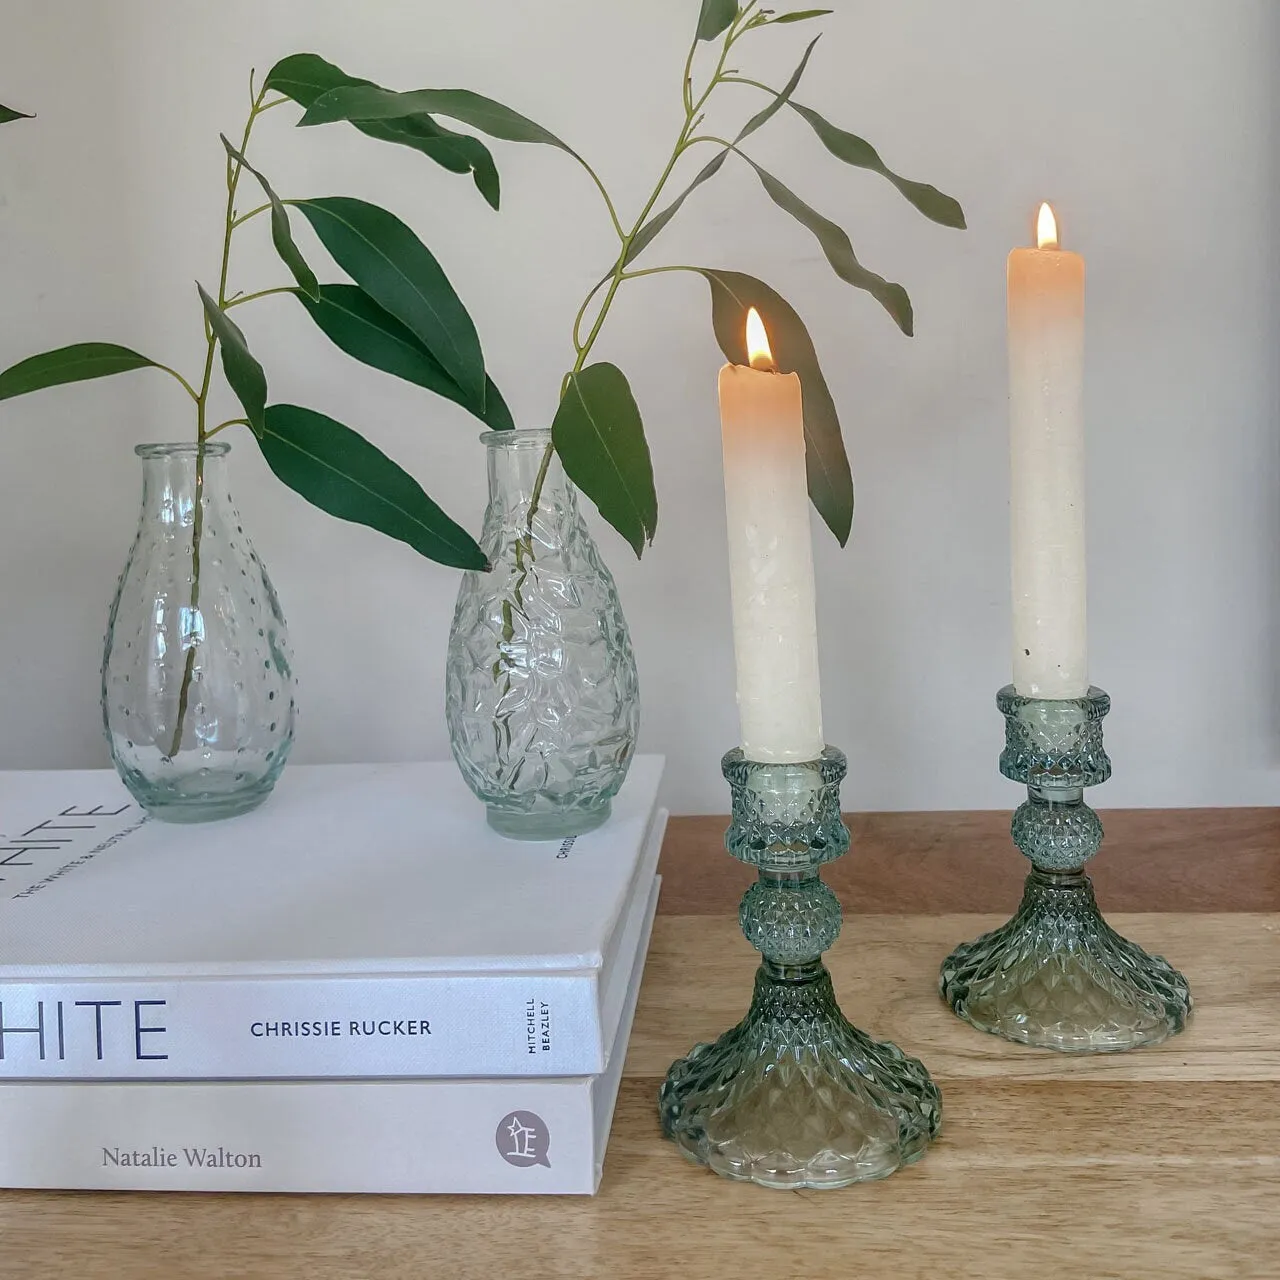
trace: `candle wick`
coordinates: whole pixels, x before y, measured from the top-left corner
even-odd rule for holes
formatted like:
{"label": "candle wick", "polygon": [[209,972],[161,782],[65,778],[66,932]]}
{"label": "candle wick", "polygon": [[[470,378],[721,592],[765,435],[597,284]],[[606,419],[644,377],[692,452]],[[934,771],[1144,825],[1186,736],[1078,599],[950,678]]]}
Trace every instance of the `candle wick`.
{"label": "candle wick", "polygon": [[756,353],[751,356],[750,361],[750,367],[755,370],[775,373],[779,371],[776,363],[770,355],[763,353]]}

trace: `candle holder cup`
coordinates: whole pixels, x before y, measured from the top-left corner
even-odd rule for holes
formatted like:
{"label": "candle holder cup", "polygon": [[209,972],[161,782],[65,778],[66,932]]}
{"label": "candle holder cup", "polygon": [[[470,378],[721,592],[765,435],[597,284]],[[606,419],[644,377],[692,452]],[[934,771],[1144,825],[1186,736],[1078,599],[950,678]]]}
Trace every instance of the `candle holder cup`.
{"label": "candle holder cup", "polygon": [[1102,918],[1084,864],[1097,853],[1103,836],[1101,820],[1083,800],[1084,788],[1106,782],[1112,769],[1103,745],[1102,720],[1111,708],[1108,694],[1094,687],[1079,699],[1047,700],[1021,696],[1009,685],[996,696],[1006,722],[1006,745],[1000,759],[1001,774],[1028,787],[1028,798],[1013,815],[1011,836],[1032,865],[1019,910],[1006,925],[956,949],[941,966],[940,993],[958,1016],[979,1029],[1016,1042],[1072,1053],[1116,1052],[1157,1043],[1182,1030],[1193,1005],[1186,979],[1160,956],[1153,956],[1115,932]]}
{"label": "candle holder cup", "polygon": [[850,1024],[840,1011],[822,956],[840,933],[841,909],[835,894],[820,879],[820,867],[848,851],[849,834],[840,817],[839,787],[847,769],[844,754],[828,746],[819,760],[792,765],[749,762],[738,749],[725,755],[722,768],[732,792],[732,820],[724,841],[729,854],[758,869],[759,878],[743,897],[738,918],[747,940],[763,955],[746,1018],[713,1043],[700,1043],[671,1067],[658,1097],[663,1132],[691,1159],[726,1177],[784,1189],[837,1187],[884,1177],[923,1156],[941,1121],[940,1093],[922,1064],[890,1043],[877,1042]]}

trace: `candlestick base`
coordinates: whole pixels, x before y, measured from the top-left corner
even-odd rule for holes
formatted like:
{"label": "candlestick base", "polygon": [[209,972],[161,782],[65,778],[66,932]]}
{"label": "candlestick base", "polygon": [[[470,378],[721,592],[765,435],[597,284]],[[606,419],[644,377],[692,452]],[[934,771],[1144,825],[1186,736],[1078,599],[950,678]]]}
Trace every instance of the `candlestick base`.
{"label": "candlestick base", "polygon": [[1021,1043],[1072,1053],[1115,1052],[1157,1043],[1182,1030],[1193,1005],[1186,979],[1166,961],[1120,936],[1102,919],[1084,865],[1099,849],[1103,834],[1100,818],[1083,800],[1083,788],[1106,781],[1112,769],[1102,744],[1102,720],[1111,705],[1106,693],[1094,688],[1081,700],[1040,700],[1021,697],[1010,687],[1001,690],[997,702],[1007,721],[1007,740],[1000,772],[1028,785],[1028,799],[1015,813],[1011,829],[1016,845],[1033,863],[1019,911],[1006,925],[956,949],[941,966],[940,994],[958,1016],[979,1029]]}
{"label": "candlestick base", "polygon": [[1033,869],[1027,880],[1020,910],[1006,925],[956,949],[942,966],[940,993],[959,1017],[981,1030],[1021,1043],[1075,1053],[1120,1051],[1160,1042],[1183,1028],[1192,1003],[1186,980],[1163,957],[1151,955],[1113,930],[1099,912],[1089,877],[1082,872],[1056,873]]}
{"label": "candlestick base", "polygon": [[829,746],[820,761],[792,766],[748,763],[737,750],[724,757],[724,771],[733,791],[733,819],[725,841],[730,854],[757,867],[760,878],[745,894],[739,916],[745,936],[763,955],[747,1017],[712,1044],[699,1044],[671,1067],[658,1097],[663,1130],[688,1158],[724,1176],[780,1189],[833,1188],[884,1177],[924,1155],[941,1122],[941,1098],[925,1067],[890,1043],[874,1041],[841,1014],[821,955],[837,938],[842,918],[836,895],[818,878],[821,864],[845,853],[850,839],[839,815],[839,784],[845,773],[844,755]]}

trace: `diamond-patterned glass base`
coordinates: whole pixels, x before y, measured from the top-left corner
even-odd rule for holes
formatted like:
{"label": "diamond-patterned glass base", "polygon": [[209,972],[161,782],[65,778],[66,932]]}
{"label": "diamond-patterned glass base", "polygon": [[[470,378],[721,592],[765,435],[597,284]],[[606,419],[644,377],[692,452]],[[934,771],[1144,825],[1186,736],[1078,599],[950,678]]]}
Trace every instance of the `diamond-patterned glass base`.
{"label": "diamond-patterned glass base", "polygon": [[781,1189],[828,1189],[881,1178],[924,1155],[941,1122],[940,1093],[921,1063],[888,1042],[874,1042],[840,1014],[826,969],[801,982],[770,976],[767,964],[758,971],[753,1002],[745,1019],[713,1044],[700,1044],[671,1067],[658,1099],[663,1129],[688,1158],[726,1177]]}
{"label": "diamond-patterned glass base", "polygon": [[956,949],[943,964],[939,990],[956,1014],[979,1029],[1014,1041],[1065,1052],[1092,1053],[1121,1051],[1157,1043],[1183,1029],[1193,1003],[1186,979],[1160,956],[1152,956],[1114,931],[1099,914],[1089,878],[1081,872],[1055,873],[1032,869],[1019,912],[1004,926]]}
{"label": "diamond-patterned glass base", "polygon": [[745,937],[763,956],[747,1017],[713,1044],[701,1043],[671,1067],[658,1097],[662,1128],[688,1158],[724,1176],[779,1189],[832,1188],[882,1178],[923,1155],[941,1123],[940,1094],[923,1065],[891,1043],[874,1041],[843,1018],[821,956],[838,938],[842,915],[835,895],[819,878],[820,865],[846,852],[850,838],[840,816],[839,787],[847,766],[843,753],[828,746],[819,760],[793,764],[765,764],[745,760],[741,751],[729,752],[722,765],[733,796],[732,820],[724,842],[729,853],[759,870],[759,879],[743,896],[739,916]]}
{"label": "diamond-patterned glass base", "polygon": [[1069,1053],[1115,1052],[1155,1044],[1182,1030],[1193,1006],[1187,980],[1169,964],[1120,936],[1101,918],[1084,865],[1097,853],[1104,835],[1100,817],[1083,801],[1085,788],[1107,781],[1112,767],[1103,745],[1102,721],[1111,708],[1109,695],[1093,686],[1080,698],[1052,700],[1022,696],[1010,685],[997,693],[997,704],[1006,721],[1006,744],[1000,760],[1001,774],[1028,787],[1028,798],[1014,814],[1011,831],[1016,846],[1033,864],[1020,909],[1006,925],[956,949],[941,966],[940,993],[956,1014],[977,1028],[1017,1042]]}

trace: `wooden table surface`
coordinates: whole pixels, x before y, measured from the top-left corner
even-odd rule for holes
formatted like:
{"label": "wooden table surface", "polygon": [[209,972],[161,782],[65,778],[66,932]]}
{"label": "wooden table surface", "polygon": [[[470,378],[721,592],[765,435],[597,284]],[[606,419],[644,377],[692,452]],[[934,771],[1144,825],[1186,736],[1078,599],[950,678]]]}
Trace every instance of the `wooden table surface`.
{"label": "wooden table surface", "polygon": [[84,1280],[402,1280],[678,1277],[939,1280],[1280,1278],[1280,810],[1104,813],[1109,838],[1093,870],[1100,901],[1116,927],[1184,969],[1198,1004],[1188,1031],[1160,1047],[1126,1055],[1076,1059],[1018,1047],[972,1031],[952,1017],[933,994],[938,962],[955,943],[1009,916],[1026,866],[1007,840],[1007,813],[863,815],[852,818],[854,853],[826,870],[846,907],[846,931],[828,958],[845,1013],[863,1027],[922,1056],[944,1092],[943,1136],[923,1161],[883,1182],[831,1192],[772,1192],[724,1181],[683,1161],[657,1130],[654,1093],[670,1060],[736,1021],[748,1001],[755,958],[738,932],[732,911],[749,874],[718,850],[723,818],[673,819],[663,857],[664,891],[598,1198],[427,1198],[0,1192],[0,1278]]}

